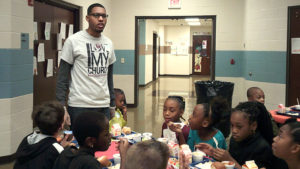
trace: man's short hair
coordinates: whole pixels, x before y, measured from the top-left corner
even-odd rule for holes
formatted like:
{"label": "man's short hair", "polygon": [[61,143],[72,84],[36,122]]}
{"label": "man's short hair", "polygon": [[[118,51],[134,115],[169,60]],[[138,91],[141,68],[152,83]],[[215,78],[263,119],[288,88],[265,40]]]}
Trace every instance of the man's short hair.
{"label": "man's short hair", "polygon": [[95,4],[91,4],[88,8],[87,11],[87,15],[90,15],[93,8],[96,7],[100,7],[105,9],[105,7],[101,4],[97,3],[93,3]]}
{"label": "man's short hair", "polygon": [[164,143],[159,142],[154,140],[148,140],[150,141],[146,141],[140,142],[134,145],[130,148],[128,150],[126,156],[125,168],[128,169],[166,169],[169,157],[169,150],[168,146]]}
{"label": "man's short hair", "polygon": [[32,112],[32,116],[33,122],[39,129],[42,134],[49,135],[54,135],[59,129],[61,127],[64,120],[64,117],[65,111],[61,103],[60,103],[56,101],[49,101],[51,102],[46,102],[36,107],[36,109]]}
{"label": "man's short hair", "polygon": [[77,116],[73,125],[73,133],[80,146],[83,146],[85,143],[86,138],[89,137],[98,138],[99,134],[105,130],[105,126],[108,125],[106,121],[107,119],[103,113],[97,112],[83,112]]}
{"label": "man's short hair", "polygon": [[248,98],[253,96],[253,94],[256,90],[260,90],[263,91],[258,87],[250,87],[247,91],[247,96]]}

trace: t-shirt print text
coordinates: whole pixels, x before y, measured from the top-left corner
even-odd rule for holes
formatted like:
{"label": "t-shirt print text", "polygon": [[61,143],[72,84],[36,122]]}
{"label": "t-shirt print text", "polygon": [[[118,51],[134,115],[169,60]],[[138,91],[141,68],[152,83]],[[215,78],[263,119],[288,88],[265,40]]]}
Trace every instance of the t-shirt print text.
{"label": "t-shirt print text", "polygon": [[109,52],[106,47],[106,44],[96,44],[86,43],[88,58],[88,76],[106,76],[108,71],[108,64]]}

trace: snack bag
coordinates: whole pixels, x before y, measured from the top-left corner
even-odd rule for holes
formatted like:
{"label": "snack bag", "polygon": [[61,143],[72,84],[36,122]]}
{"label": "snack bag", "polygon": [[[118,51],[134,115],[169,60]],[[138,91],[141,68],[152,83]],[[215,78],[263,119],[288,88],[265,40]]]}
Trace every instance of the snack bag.
{"label": "snack bag", "polygon": [[170,156],[177,157],[178,157],[179,149],[179,145],[176,143],[172,141],[169,141],[168,144],[170,152]]}
{"label": "snack bag", "polygon": [[188,162],[189,164],[192,163],[192,153],[188,145],[187,144],[183,144],[180,146],[181,150],[185,156],[186,158],[187,160],[188,158]]}
{"label": "snack bag", "polygon": [[168,165],[167,164],[167,169],[179,169],[179,162],[177,158],[169,158]]}
{"label": "snack bag", "polygon": [[113,124],[111,128],[111,134],[114,136],[120,136],[121,134],[121,126],[117,123],[115,124]]}

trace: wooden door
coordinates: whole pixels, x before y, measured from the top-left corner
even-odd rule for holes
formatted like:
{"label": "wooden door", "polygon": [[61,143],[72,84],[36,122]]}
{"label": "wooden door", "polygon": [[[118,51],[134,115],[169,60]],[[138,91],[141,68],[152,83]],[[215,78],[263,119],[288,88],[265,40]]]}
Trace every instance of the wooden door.
{"label": "wooden door", "polygon": [[300,6],[296,6],[294,7],[289,7],[289,20],[288,31],[289,29],[288,37],[287,68],[287,91],[287,105],[289,106],[297,104],[297,97],[300,101],[300,71],[299,67],[300,63]]}
{"label": "wooden door", "polygon": [[[38,38],[34,43],[34,56],[37,56],[37,48],[40,43],[44,43],[45,57],[45,62],[37,62],[37,69],[38,75],[34,75],[34,89],[33,93],[34,97],[34,105],[38,105],[45,101],[54,100],[56,99],[55,93],[56,85],[56,80],[58,69],[58,62],[57,35],[60,31],[60,23],[62,22],[66,23],[66,37],[67,39],[69,25],[72,24],[74,25],[74,33],[79,30],[79,7],[71,7],[66,4],[58,3],[60,4],[55,5],[55,3],[50,4],[42,2],[36,1],[34,3],[34,21],[37,22]],[[47,59],[53,59],[53,77],[46,77],[47,69]],[[45,26],[45,22],[51,22],[50,40],[45,40],[45,32],[44,34]],[[68,7],[70,9],[64,9]]]}
{"label": "wooden door", "polygon": [[199,75],[210,75],[211,49],[211,36],[209,35],[194,35],[193,38],[193,42],[192,61],[193,59],[192,65],[193,63],[192,70],[192,74]]}

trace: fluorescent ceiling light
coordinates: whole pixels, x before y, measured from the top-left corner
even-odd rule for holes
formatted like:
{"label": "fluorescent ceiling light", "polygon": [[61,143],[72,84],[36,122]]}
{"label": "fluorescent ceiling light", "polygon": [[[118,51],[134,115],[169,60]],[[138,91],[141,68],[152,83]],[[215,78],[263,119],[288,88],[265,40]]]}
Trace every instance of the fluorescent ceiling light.
{"label": "fluorescent ceiling light", "polygon": [[185,21],[188,22],[199,22],[201,20],[198,18],[185,18]]}
{"label": "fluorescent ceiling light", "polygon": [[188,25],[193,26],[200,26],[202,24],[199,22],[188,22]]}

